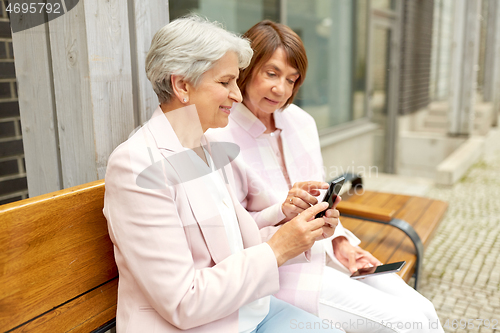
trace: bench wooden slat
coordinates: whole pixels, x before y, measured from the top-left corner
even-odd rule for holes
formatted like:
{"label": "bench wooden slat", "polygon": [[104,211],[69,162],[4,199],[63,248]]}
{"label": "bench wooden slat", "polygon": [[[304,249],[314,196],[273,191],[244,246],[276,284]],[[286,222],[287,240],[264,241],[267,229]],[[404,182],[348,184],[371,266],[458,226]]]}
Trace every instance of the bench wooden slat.
{"label": "bench wooden slat", "polygon": [[437,228],[433,226],[437,226],[444,215],[448,208],[448,203],[441,201],[433,200],[428,208],[421,218],[419,224],[416,228],[416,230],[423,240],[424,247],[428,247],[427,246],[434,235],[437,229]]}
{"label": "bench wooden slat", "polygon": [[106,221],[102,213],[104,193],[104,181],[98,181],[91,183],[6,205],[0,206],[0,262],[2,274],[0,278],[0,331],[7,331],[28,321],[116,277],[117,269],[114,260],[112,243],[109,238]]}
{"label": "bench wooden slat", "polygon": [[367,197],[362,201],[359,203],[370,206],[375,207],[384,207],[389,204],[391,199],[392,199],[392,194],[388,193],[381,193],[379,192],[371,193],[368,191],[366,191],[366,194],[372,194],[368,197]]}
{"label": "bench wooden slat", "polygon": [[352,203],[347,201],[342,201],[338,204],[337,208],[341,214],[354,215],[370,219],[375,219],[386,222],[389,222],[393,217],[396,212],[396,210],[387,209],[379,207],[373,207],[360,204],[356,203]]}
{"label": "bench wooden slat", "polygon": [[[385,241],[385,237],[393,228],[393,227],[386,225],[370,222],[364,222],[367,224],[367,228],[363,228],[357,235],[362,241],[360,246],[371,253],[373,253],[375,248],[380,244],[379,242]],[[387,252],[380,252],[376,257],[383,263],[388,263],[391,255],[391,253]]]}
{"label": "bench wooden slat", "polygon": [[[379,208],[383,206],[379,204],[382,200],[386,205],[382,208],[389,209],[399,209],[402,205],[388,205],[387,206],[387,201],[391,199],[386,196],[377,197],[380,194],[385,194],[371,191],[357,190],[359,191],[343,194],[341,203],[343,202],[359,204],[368,208]],[[360,219],[347,219],[341,216],[341,221],[344,226],[345,227],[356,235],[362,231],[358,228],[366,228],[367,224],[365,223],[367,222]],[[357,215],[356,212],[352,211],[353,215]]]}
{"label": "bench wooden slat", "polygon": [[[397,211],[394,217],[405,220],[414,227],[425,246],[429,242],[439,222],[442,218],[447,208],[448,204],[441,201],[424,198],[385,193],[381,193],[366,191],[365,196],[359,195],[352,196],[345,198],[346,203],[354,199],[356,203],[365,205],[368,210],[374,206],[380,208]],[[341,218],[342,224],[362,240],[361,246],[373,254],[384,263],[404,260],[408,263],[399,273],[407,282],[413,274],[416,262],[416,257],[414,245],[408,237],[400,230],[393,227],[371,222],[352,219]]]}
{"label": "bench wooden slat", "polygon": [[[28,332],[47,333],[53,333],[56,326],[59,332],[78,332],[87,333],[116,317],[116,306],[118,279],[114,279],[104,285],[90,292],[39,317],[17,329],[13,330],[12,333]],[[75,318],[78,318],[81,323],[75,326]]]}
{"label": "bench wooden slat", "polygon": [[[364,221],[359,221],[356,230],[348,229],[354,232],[365,244],[363,248],[372,253],[377,248],[379,244],[383,243],[394,227],[384,226],[376,223],[372,223]],[[392,211],[396,212],[411,198],[407,196],[401,196],[385,193],[373,193],[366,201],[365,208],[366,210],[375,209],[384,209],[387,211]],[[386,263],[390,257],[391,253],[386,254],[381,252],[377,258],[383,262]],[[373,206],[371,205],[382,205],[382,207]],[[395,213],[391,214],[394,216]]]}
{"label": "bench wooden slat", "polygon": [[365,221],[358,219],[341,216],[340,215],[340,220],[343,226],[347,229],[354,233],[356,236],[358,228],[360,228],[365,225],[366,221]]}
{"label": "bench wooden slat", "polygon": [[[417,197],[413,197],[400,209],[396,215],[396,218],[403,219],[415,228],[418,223],[420,218],[425,210],[430,204],[431,200],[426,198]],[[403,232],[393,227],[387,234],[384,242],[379,243],[376,248],[372,252],[372,254],[377,257],[382,253],[390,253],[389,262],[393,262],[397,259],[392,255],[397,252],[401,252],[400,245],[407,237]],[[412,243],[412,248],[408,250],[406,257],[416,256],[416,252]]]}
{"label": "bench wooden slat", "polygon": [[363,190],[365,189],[359,189],[361,190],[353,191],[355,190],[350,190],[347,192],[341,195],[342,199],[345,201],[347,201],[355,203],[361,203],[365,202],[370,199],[370,197],[376,196],[376,192],[368,191]]}

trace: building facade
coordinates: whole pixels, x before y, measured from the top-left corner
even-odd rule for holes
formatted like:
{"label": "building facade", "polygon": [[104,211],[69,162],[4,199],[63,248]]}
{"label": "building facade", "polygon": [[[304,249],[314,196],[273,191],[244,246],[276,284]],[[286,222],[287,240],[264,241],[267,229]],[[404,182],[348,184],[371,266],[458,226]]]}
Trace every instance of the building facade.
{"label": "building facade", "polygon": [[8,13],[5,6],[5,2],[1,0],[0,7],[0,205],[14,201],[27,198],[28,194],[21,126],[20,121],[20,114],[17,96],[17,89],[12,42],[12,35]]}
{"label": "building facade", "polygon": [[104,177],[107,158],[113,149],[149,117],[158,102],[144,74],[144,59],[154,32],[172,19],[194,12],[220,22],[229,30],[242,33],[260,20],[269,19],[289,25],[303,39],[309,58],[309,70],[295,102],[314,117],[318,125],[327,178],[346,172],[374,173],[381,172],[436,178],[437,166],[472,136],[485,134],[497,117],[500,107],[500,5],[494,0],[171,0],[132,0],[124,4],[114,1],[83,0],[67,13],[43,25],[14,33],[13,37],[19,95],[20,115],[26,161],[26,172],[30,196],[76,185]]}

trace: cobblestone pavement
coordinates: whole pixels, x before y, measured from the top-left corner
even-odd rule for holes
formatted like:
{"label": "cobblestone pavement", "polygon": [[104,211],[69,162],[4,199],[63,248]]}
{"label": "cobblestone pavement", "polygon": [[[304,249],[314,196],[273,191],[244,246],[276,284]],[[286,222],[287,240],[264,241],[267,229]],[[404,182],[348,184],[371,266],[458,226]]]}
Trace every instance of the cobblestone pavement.
{"label": "cobblestone pavement", "polygon": [[432,187],[426,195],[433,198],[449,202],[449,208],[446,216],[440,225],[424,256],[424,270],[419,291],[433,302],[446,332],[500,332],[500,131],[496,129],[489,133],[486,143],[485,152],[481,161],[475,164],[461,180],[452,187]]}

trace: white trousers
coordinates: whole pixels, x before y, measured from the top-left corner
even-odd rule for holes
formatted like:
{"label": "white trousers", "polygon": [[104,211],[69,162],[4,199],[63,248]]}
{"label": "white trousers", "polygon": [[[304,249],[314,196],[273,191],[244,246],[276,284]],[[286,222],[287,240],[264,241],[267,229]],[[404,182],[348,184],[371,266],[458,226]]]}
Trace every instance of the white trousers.
{"label": "white trousers", "polygon": [[348,333],[368,332],[373,333],[398,333],[417,332],[421,333],[434,332],[444,332],[432,303],[408,285],[395,273],[371,277],[360,280],[351,279],[349,271],[336,259],[327,256],[327,264],[324,271],[322,288],[319,305],[319,317],[334,322],[337,328],[341,327]]}

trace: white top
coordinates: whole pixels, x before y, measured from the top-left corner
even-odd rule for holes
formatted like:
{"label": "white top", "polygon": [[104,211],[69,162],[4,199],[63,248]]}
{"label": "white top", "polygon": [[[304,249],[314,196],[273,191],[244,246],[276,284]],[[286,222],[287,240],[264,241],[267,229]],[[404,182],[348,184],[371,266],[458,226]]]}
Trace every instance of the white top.
{"label": "white top", "polygon": [[[209,153],[203,148],[207,160],[213,172],[209,173],[204,179],[208,187],[212,189],[211,194],[223,221],[228,239],[231,252],[233,254],[244,250],[241,233],[232,201],[228,191],[220,174],[215,170],[213,161]],[[251,333],[257,326],[267,315],[269,311],[270,301],[270,295],[256,300],[243,306],[239,310],[239,333]]]}
{"label": "white top", "polygon": [[260,136],[267,138],[273,151],[275,155],[284,177],[288,185],[288,188],[291,189],[292,185],[288,173],[285,162],[280,134],[281,134],[281,129],[277,128],[275,131],[268,134],[265,133]]}

